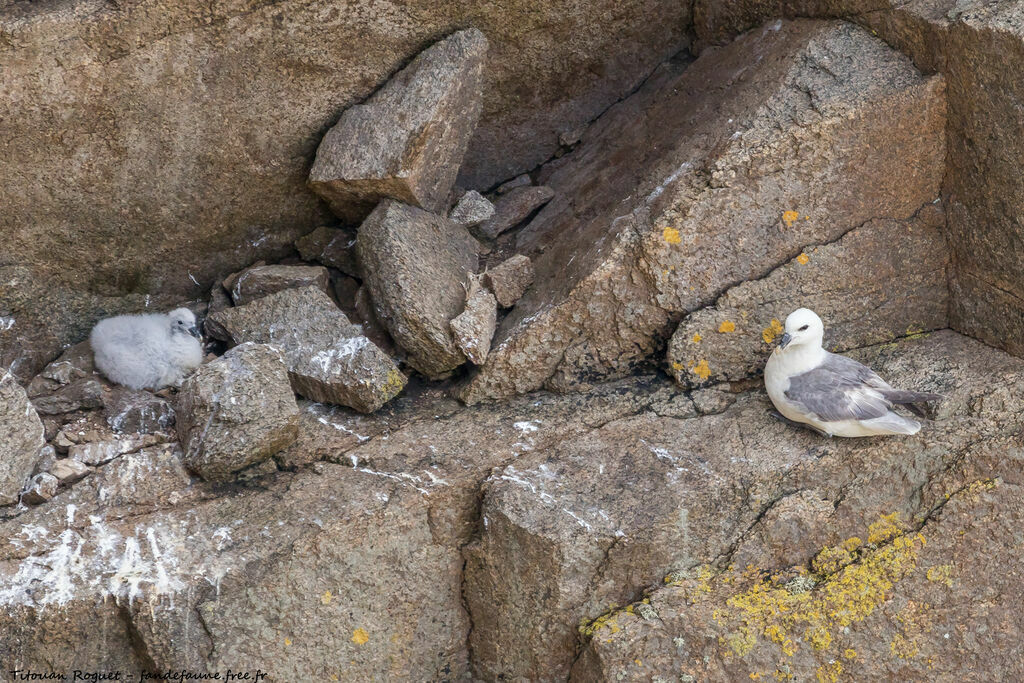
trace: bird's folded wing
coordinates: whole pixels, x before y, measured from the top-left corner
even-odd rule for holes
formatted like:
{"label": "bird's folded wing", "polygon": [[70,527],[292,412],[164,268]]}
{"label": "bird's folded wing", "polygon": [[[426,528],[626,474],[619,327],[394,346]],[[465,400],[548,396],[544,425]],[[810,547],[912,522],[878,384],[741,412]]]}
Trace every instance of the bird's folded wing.
{"label": "bird's folded wing", "polygon": [[891,406],[878,389],[889,386],[866,366],[844,357],[831,355],[826,362],[814,369],[791,378],[789,388],[785,393],[786,397],[807,413],[815,415],[822,421],[863,420],[877,418],[886,414]]}

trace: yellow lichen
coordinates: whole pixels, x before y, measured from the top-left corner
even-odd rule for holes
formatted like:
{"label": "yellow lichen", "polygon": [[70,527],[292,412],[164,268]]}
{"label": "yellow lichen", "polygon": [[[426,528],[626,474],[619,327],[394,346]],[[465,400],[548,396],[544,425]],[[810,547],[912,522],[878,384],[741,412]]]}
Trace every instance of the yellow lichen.
{"label": "yellow lichen", "polygon": [[837,683],[842,672],[842,666],[838,661],[834,661],[820,667],[816,671],[816,678],[819,683]]}
{"label": "yellow lichen", "polygon": [[919,651],[917,644],[913,640],[909,639],[902,634],[896,634],[890,644],[891,656],[903,659],[907,659],[916,656]]}
{"label": "yellow lichen", "polygon": [[801,253],[796,257],[796,261],[801,265],[805,265],[809,263],[809,256],[805,253]]}
{"label": "yellow lichen", "polygon": [[795,221],[799,220],[799,212],[793,210],[789,210],[782,213],[782,218],[785,223],[787,227],[791,227]]}
{"label": "yellow lichen", "polygon": [[663,230],[663,239],[669,244],[677,245],[681,243],[681,238],[679,230],[673,227],[665,227]]}
{"label": "yellow lichen", "polygon": [[673,361],[675,362],[672,362],[671,367],[676,371],[680,371],[684,368],[683,364],[677,361]]}
{"label": "yellow lichen", "polygon": [[707,360],[702,358],[692,370],[692,372],[698,376],[702,381],[707,379],[711,376],[711,371]]}
{"label": "yellow lichen", "polygon": [[942,583],[949,587],[953,587],[953,566],[950,564],[931,566],[926,572],[926,578],[932,582]]}
{"label": "yellow lichen", "polygon": [[326,605],[330,603],[333,596],[330,590],[326,590],[321,596],[320,600],[322,604]]}
{"label": "yellow lichen", "polygon": [[699,333],[695,333],[692,338],[692,343],[700,343],[702,339],[701,335]]}
{"label": "yellow lichen", "polygon": [[292,640],[290,638],[286,637],[284,639],[284,644],[285,646],[289,646],[292,644]]}
{"label": "yellow lichen", "polygon": [[356,628],[353,632],[352,641],[358,645],[362,645],[369,641],[369,635],[365,629],[361,628]]}
{"label": "yellow lichen", "polygon": [[736,327],[732,321],[726,320],[721,323],[718,329],[718,332],[723,333],[730,333],[735,331]]}
{"label": "yellow lichen", "polygon": [[851,648],[846,648],[843,653],[843,657],[846,659],[851,660],[856,658],[857,654],[855,650]]}
{"label": "yellow lichen", "polygon": [[772,320],[769,326],[763,329],[762,333],[762,337],[765,343],[770,344],[780,335],[785,331],[782,324],[778,319],[772,319]]}
{"label": "yellow lichen", "polygon": [[798,637],[819,651],[829,648],[837,634],[851,625],[862,621],[886,600],[894,585],[916,567],[918,552],[925,542],[920,534],[907,535],[899,525],[897,514],[880,517],[869,529],[869,535],[879,547],[864,547],[856,536],[836,546],[823,549],[811,564],[819,575],[815,588],[805,592],[792,592],[784,586],[769,582],[764,574],[747,591],[727,598],[724,622],[733,626],[721,640],[731,654],[742,656],[751,651],[759,636],[778,645],[784,655],[791,656],[798,650]]}

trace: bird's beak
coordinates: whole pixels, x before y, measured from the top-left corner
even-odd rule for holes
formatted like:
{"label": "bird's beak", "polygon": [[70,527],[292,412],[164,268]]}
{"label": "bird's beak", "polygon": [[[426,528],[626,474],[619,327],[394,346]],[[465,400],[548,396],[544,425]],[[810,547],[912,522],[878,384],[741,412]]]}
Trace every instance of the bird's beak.
{"label": "bird's beak", "polygon": [[791,341],[792,337],[786,332],[781,338],[778,344],[778,349],[784,349]]}
{"label": "bird's beak", "polygon": [[197,339],[201,339],[201,333],[197,326],[193,326],[188,329],[189,334]]}

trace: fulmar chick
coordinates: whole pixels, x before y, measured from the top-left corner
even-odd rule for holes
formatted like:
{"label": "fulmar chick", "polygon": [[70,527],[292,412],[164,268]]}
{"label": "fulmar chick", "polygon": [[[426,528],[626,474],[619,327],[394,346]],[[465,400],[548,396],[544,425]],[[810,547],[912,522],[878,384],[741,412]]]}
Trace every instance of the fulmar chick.
{"label": "fulmar chick", "polygon": [[921,426],[918,422],[893,411],[895,405],[905,405],[913,410],[914,404],[942,399],[939,394],[898,390],[891,386],[869,368],[852,359],[826,351],[822,346],[823,326],[821,319],[809,309],[800,308],[786,318],[784,335],[768,360],[764,374],[765,385],[771,400],[783,418],[790,422],[802,424],[825,436],[855,437],[917,433]]}
{"label": "fulmar chick", "polygon": [[110,381],[138,390],[145,389],[158,390],[168,386],[180,386],[186,375],[201,364],[203,353],[194,314],[188,308],[180,308],[165,314],[122,315],[102,320],[96,324],[90,335],[90,344],[94,352],[96,365]]}

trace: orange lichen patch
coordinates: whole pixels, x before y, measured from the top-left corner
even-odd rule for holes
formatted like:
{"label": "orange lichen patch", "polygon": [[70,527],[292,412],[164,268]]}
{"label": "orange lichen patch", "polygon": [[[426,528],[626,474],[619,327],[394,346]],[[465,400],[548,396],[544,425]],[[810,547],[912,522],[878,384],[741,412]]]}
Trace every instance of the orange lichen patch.
{"label": "orange lichen patch", "polygon": [[810,259],[808,255],[803,252],[797,256],[796,260],[799,264],[804,265],[808,264]]}
{"label": "orange lichen patch", "polygon": [[663,230],[663,239],[669,244],[675,245],[681,243],[681,238],[679,230],[673,227],[665,227]]}
{"label": "orange lichen patch", "polygon": [[772,320],[769,326],[763,329],[762,334],[762,338],[765,343],[770,344],[780,335],[784,332],[783,324],[777,319],[772,319]]}
{"label": "orange lichen patch", "polygon": [[362,645],[369,641],[369,636],[366,630],[362,628],[356,628],[353,632],[352,641],[358,645]]}
{"label": "orange lichen patch", "polygon": [[326,590],[321,596],[320,600],[322,604],[326,605],[330,603],[333,597],[333,595],[330,590]]}
{"label": "orange lichen patch", "polygon": [[692,368],[692,372],[698,376],[703,381],[709,379],[711,372],[707,359],[701,359],[696,366]]}
{"label": "orange lichen patch", "polygon": [[286,637],[284,639],[284,644],[285,646],[289,646],[292,644],[292,640],[290,638]]}
{"label": "orange lichen patch", "polygon": [[729,333],[734,332],[736,328],[735,324],[732,321],[726,320],[719,325],[718,331],[720,333]]}
{"label": "orange lichen patch", "polygon": [[785,223],[787,227],[791,227],[799,218],[799,212],[792,210],[788,210],[790,211],[786,211],[782,214],[782,218]]}
{"label": "orange lichen patch", "polygon": [[693,343],[699,343],[702,341],[702,337],[699,333],[695,333],[692,338],[691,341]]}
{"label": "orange lichen patch", "polygon": [[[879,547],[863,546],[859,538],[854,537],[839,545],[821,550],[811,566],[820,575],[812,590],[796,592],[769,580],[763,572],[747,590],[727,598],[724,622],[732,628],[719,640],[730,654],[741,657],[749,653],[761,638],[776,644],[784,655],[793,657],[802,642],[818,650],[828,650],[836,636],[851,625],[863,621],[888,598],[895,584],[916,568],[919,550],[925,544],[922,534],[907,534],[899,525],[897,513],[881,518],[869,527],[869,535]],[[837,673],[830,664],[824,674]]]}

